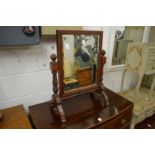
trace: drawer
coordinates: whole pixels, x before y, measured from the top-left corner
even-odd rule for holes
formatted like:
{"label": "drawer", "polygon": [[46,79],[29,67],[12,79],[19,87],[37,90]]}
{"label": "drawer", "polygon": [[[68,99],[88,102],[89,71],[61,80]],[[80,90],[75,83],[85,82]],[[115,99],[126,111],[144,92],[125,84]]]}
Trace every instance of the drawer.
{"label": "drawer", "polygon": [[131,115],[132,113],[132,109],[128,109],[128,110],[120,114],[107,122],[104,123],[96,127],[96,128],[101,129],[125,129],[129,128],[130,124]]}
{"label": "drawer", "polygon": [[152,116],[147,118],[146,119],[135,126],[135,129],[155,129],[155,115]]}

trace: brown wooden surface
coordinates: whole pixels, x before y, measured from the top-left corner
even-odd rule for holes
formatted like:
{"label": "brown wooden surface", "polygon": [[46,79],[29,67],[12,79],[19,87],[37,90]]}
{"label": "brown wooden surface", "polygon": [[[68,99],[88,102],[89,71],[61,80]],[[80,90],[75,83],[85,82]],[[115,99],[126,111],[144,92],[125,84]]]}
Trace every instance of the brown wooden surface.
{"label": "brown wooden surface", "polygon": [[[66,115],[67,123],[65,128],[78,128],[82,129],[87,128],[129,128],[129,124],[132,112],[133,105],[134,104],[129,101],[108,89],[105,89],[109,97],[110,106],[103,108],[102,109],[99,103],[93,103],[96,101],[91,97],[90,93],[85,93],[85,94],[68,99],[62,101],[62,105],[64,109]],[[49,108],[50,101],[45,103],[43,103],[29,107],[29,113],[32,120],[36,128],[62,128],[62,127],[59,120],[53,116]],[[99,122],[98,118],[102,118]]]}
{"label": "brown wooden surface", "polygon": [[1,111],[3,115],[3,117],[1,121],[0,122],[0,129],[31,129],[31,124],[29,122],[26,112],[25,113],[24,109],[22,105],[18,105],[20,106],[17,106],[1,110]]}
{"label": "brown wooden surface", "polygon": [[81,86],[85,86],[93,84],[92,83],[92,69],[88,68],[86,69],[82,69],[77,71],[77,78],[80,85]]}

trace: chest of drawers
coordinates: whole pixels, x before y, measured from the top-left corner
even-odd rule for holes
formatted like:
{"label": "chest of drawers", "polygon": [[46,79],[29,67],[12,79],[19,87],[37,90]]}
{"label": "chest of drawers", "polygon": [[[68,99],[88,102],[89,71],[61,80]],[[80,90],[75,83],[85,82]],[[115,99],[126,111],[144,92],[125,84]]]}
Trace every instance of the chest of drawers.
{"label": "chest of drawers", "polygon": [[32,128],[26,113],[24,109],[23,105],[19,105],[17,106],[16,106],[8,108],[1,110],[1,111],[3,115],[3,117],[1,121],[0,122],[0,129],[30,129]]}
{"label": "chest of drawers", "polygon": [[[106,91],[109,97],[110,105],[109,107],[103,108],[98,107],[94,107],[94,104],[92,100],[89,96],[89,94],[86,94],[73,99],[65,100],[67,101],[62,103],[64,109],[67,116],[67,123],[65,127],[63,128],[70,129],[124,129],[129,128],[131,116],[132,115],[133,103],[113,92],[108,89],[106,89]],[[55,129],[59,129],[63,127],[58,123],[57,119],[53,116],[49,109],[49,106],[50,102],[45,102],[47,103],[43,103],[29,107],[29,113],[33,123],[34,123],[35,128],[43,129],[48,128]]]}

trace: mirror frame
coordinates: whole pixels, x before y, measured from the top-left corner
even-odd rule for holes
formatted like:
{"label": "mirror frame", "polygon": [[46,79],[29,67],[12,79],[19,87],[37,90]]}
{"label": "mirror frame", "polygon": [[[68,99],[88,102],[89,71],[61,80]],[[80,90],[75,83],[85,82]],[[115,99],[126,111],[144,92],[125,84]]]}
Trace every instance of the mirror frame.
{"label": "mirror frame", "polygon": [[[72,96],[74,96],[88,92],[100,89],[100,83],[102,78],[101,76],[102,72],[101,65],[101,55],[102,47],[103,35],[103,31],[96,31],[76,30],[58,30],[56,31],[57,39],[57,46],[58,64],[58,68],[59,86],[59,92],[60,98],[66,98]],[[98,65],[96,81],[95,83],[87,86],[82,86],[84,87],[77,88],[70,90],[64,91],[64,85],[63,80],[64,76],[63,63],[63,41],[62,36],[64,35],[98,35],[99,37],[99,46],[98,61]]]}

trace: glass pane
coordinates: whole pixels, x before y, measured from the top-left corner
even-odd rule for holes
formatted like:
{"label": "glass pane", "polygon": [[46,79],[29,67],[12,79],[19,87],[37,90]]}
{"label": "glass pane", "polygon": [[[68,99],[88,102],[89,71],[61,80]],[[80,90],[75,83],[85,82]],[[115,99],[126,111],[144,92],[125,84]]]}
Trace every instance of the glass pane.
{"label": "glass pane", "polygon": [[92,84],[96,82],[96,73],[98,65],[98,61],[99,43],[99,36],[95,35],[63,35],[63,62],[64,74],[64,78],[63,83],[64,81],[64,89],[65,91],[80,87],[86,86]]}

